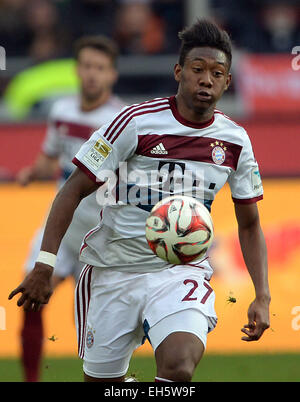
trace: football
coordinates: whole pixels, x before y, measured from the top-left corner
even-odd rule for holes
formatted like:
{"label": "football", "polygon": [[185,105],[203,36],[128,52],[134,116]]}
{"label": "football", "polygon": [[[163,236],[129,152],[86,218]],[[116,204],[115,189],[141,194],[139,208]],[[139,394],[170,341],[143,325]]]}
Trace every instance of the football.
{"label": "football", "polygon": [[199,259],[203,257],[212,243],[214,234],[213,231],[213,224],[211,216],[206,207],[200,201],[188,196],[177,195],[175,196],[167,197],[157,203],[151,211],[146,221],[146,239],[152,251],[160,258],[172,264],[186,264]]}

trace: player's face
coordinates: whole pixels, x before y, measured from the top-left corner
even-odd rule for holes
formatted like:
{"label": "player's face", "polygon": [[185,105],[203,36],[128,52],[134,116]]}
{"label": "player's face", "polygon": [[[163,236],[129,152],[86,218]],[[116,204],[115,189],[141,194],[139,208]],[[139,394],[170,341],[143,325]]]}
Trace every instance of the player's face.
{"label": "player's face", "polygon": [[209,109],[213,109],[225,90],[228,88],[231,80],[231,75],[228,70],[228,62],[225,53],[220,50],[208,47],[198,47],[193,49],[187,54],[183,67],[178,64],[175,67],[175,78],[179,83],[178,94],[184,101],[188,108],[200,113]]}
{"label": "player's face", "polygon": [[111,90],[117,78],[117,73],[109,56],[103,52],[92,48],[83,48],[79,53],[77,65],[77,73],[79,78],[82,95],[87,99],[91,101],[96,100],[102,96],[106,92]]}

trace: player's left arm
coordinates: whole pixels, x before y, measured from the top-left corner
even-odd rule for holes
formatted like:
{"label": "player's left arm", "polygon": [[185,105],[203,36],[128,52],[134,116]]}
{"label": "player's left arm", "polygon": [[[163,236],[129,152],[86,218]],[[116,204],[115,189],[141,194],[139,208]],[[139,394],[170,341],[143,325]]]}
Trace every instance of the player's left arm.
{"label": "player's left arm", "polygon": [[256,203],[246,204],[241,204],[235,203],[235,212],[238,225],[239,240],[245,263],[252,280],[255,290],[256,297],[249,307],[248,312],[248,323],[240,330],[246,335],[241,338],[245,341],[254,341],[260,339],[266,329],[270,327],[269,318],[269,305],[271,300],[268,279],[268,273],[267,250],[264,235],[260,224],[259,213]]}
{"label": "player's left arm", "polygon": [[[45,228],[41,249],[42,250],[52,254],[57,255],[60,244],[72,220],[75,211],[82,199],[98,189],[100,182],[94,181],[79,169],[75,169],[69,178],[61,188],[55,198],[50,211]],[[53,291],[52,287],[53,267],[45,262],[37,261],[32,271],[31,270],[18,287],[9,294],[9,300],[21,293],[17,303],[18,307],[23,306],[25,310],[29,310],[37,311],[41,305],[47,303]]]}

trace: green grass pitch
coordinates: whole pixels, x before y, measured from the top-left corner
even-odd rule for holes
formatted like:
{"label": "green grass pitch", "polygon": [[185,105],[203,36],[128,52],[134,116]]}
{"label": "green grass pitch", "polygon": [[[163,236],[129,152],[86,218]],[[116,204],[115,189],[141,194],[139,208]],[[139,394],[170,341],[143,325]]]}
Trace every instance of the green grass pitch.
{"label": "green grass pitch", "polygon": [[[228,355],[206,354],[197,368],[192,382],[208,382],[212,381],[229,382],[285,382],[300,382],[300,354],[284,354]],[[42,382],[80,382],[83,380],[82,371],[82,364],[81,360],[74,358],[44,358],[42,364]],[[139,381],[146,382],[153,382],[155,375],[155,364],[154,357],[134,356],[131,362],[128,374],[135,374]],[[22,382],[22,370],[19,360],[15,359],[0,359],[0,382]]]}

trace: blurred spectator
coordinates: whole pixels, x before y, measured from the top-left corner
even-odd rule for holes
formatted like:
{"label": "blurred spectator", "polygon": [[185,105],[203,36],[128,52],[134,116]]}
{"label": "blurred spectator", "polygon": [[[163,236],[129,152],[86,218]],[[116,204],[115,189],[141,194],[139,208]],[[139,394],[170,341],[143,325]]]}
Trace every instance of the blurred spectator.
{"label": "blurred spectator", "polygon": [[298,11],[296,7],[285,2],[276,3],[265,6],[262,10],[262,29],[263,47],[259,50],[267,52],[290,52],[295,45],[300,43],[300,27]]}
{"label": "blurred spectator", "polygon": [[24,7],[28,0],[0,0],[0,45],[5,47],[7,56],[10,57],[18,56],[22,56],[26,55],[30,39],[29,33],[26,26],[24,19]]}
{"label": "blurred spectator", "polygon": [[71,43],[80,36],[88,34],[103,34],[110,37],[115,37],[119,43],[123,54],[143,54],[172,53],[177,52],[179,44],[177,35],[184,25],[184,2],[180,0],[0,0],[0,45],[5,47],[8,56],[30,56],[35,63],[58,57],[71,55]]}
{"label": "blurred spectator", "polygon": [[286,52],[290,53],[292,47],[300,42],[300,28],[299,17],[300,15],[299,0],[211,0],[213,14],[218,23],[224,27],[230,34],[236,46],[252,52],[272,53],[277,52]]}
{"label": "blurred spectator", "polygon": [[84,35],[96,35],[100,34],[111,37],[113,30],[113,22],[115,13],[117,8],[117,4],[116,0],[68,0],[61,8],[65,29],[68,29],[71,34],[71,41],[73,41]]}
{"label": "blurred spectator", "polygon": [[154,12],[164,20],[165,28],[165,41],[164,52],[169,53],[177,53],[180,46],[180,41],[178,37],[178,32],[184,28],[185,24],[185,2],[181,0],[152,0],[152,7]]}
{"label": "blurred spectator", "polygon": [[121,53],[126,54],[150,54],[159,53],[164,50],[165,42],[165,24],[162,18],[155,15],[148,1],[144,0],[124,0],[120,2],[120,6],[116,13],[114,38],[117,42],[120,48]]}
{"label": "blurred spectator", "polygon": [[155,16],[150,6],[147,1],[130,1],[122,1],[120,7],[117,11],[115,21],[115,28],[114,37],[120,48],[121,53],[126,54],[143,54],[160,53],[164,47],[164,23],[159,17]]}
{"label": "blurred spectator", "polygon": [[63,25],[58,12],[57,8],[54,3],[49,0],[30,0],[26,2],[25,15],[25,19],[29,33],[31,38],[28,50],[28,55],[36,62],[41,62],[50,59],[60,57],[65,55],[65,50],[67,45],[68,33],[63,29]]}

